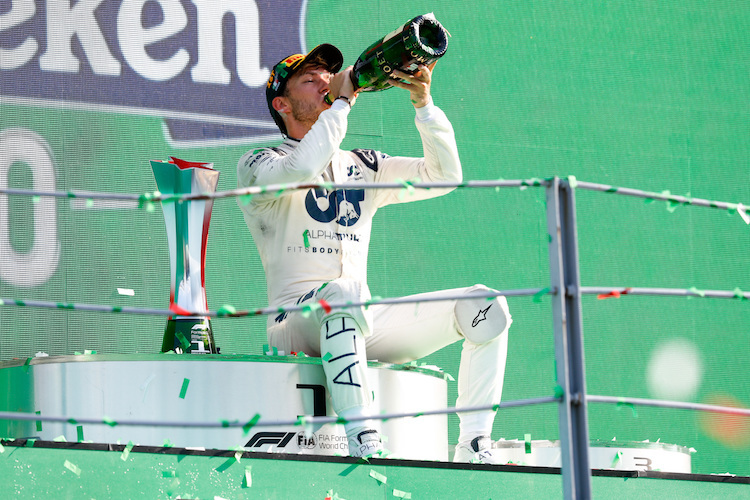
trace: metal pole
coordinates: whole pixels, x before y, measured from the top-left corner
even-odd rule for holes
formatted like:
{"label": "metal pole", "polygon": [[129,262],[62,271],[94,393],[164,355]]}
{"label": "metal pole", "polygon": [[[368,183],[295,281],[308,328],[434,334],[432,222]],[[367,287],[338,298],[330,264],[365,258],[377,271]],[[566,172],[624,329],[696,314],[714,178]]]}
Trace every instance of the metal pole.
{"label": "metal pole", "polygon": [[580,293],[580,278],[578,266],[578,256],[574,190],[567,182],[555,177],[547,188],[547,212],[549,241],[550,276],[552,289],[557,292],[552,297],[557,381],[563,390],[563,398],[559,406],[559,423],[564,499],[591,499],[591,475],[589,461],[589,441],[588,432]]}

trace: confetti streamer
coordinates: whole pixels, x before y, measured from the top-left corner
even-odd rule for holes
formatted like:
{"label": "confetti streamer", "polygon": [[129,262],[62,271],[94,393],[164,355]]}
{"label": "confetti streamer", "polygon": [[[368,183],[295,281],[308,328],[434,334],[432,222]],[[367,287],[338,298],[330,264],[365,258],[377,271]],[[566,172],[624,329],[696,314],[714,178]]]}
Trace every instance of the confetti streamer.
{"label": "confetti streamer", "polygon": [[624,407],[629,407],[631,410],[634,418],[637,418],[638,416],[636,408],[634,404],[627,402],[621,401],[617,403],[616,408],[619,410]]}
{"label": "confetti streamer", "polygon": [[305,248],[309,248],[310,247],[309,236],[308,238],[309,230],[306,229],[303,233],[303,239]]}
{"label": "confetti streamer", "polygon": [[190,380],[184,377],[180,393],[179,395],[180,399],[185,399],[186,394]]}
{"label": "confetti streamer", "polygon": [[[43,431],[42,430],[42,422],[38,420],[37,422],[36,420],[36,430],[39,432]],[[37,411],[35,412],[37,415],[41,415],[41,411]]]}
{"label": "confetti streamer", "polygon": [[750,224],[750,216],[746,213],[747,208],[742,203],[738,203],[737,206],[737,210],[739,214],[742,219],[746,224]]}
{"label": "confetti streamer", "polygon": [[525,435],[524,433],[524,438],[525,454],[529,454],[532,452],[531,445],[532,445],[531,440],[531,435],[530,433],[526,433]]}
{"label": "confetti streamer", "polygon": [[399,178],[393,180],[405,187],[400,191],[398,196],[399,200],[403,200],[406,194],[413,195],[415,191],[415,189],[412,182]]}
{"label": "confetti streamer", "polygon": [[327,314],[331,312],[332,310],[331,306],[328,303],[325,299],[320,299],[318,302],[325,312]]}
{"label": "confetti streamer", "polygon": [[611,463],[610,468],[616,468],[620,461],[622,456],[622,452],[618,451],[613,458],[612,462]]}
{"label": "confetti streamer", "polygon": [[543,297],[548,294],[551,290],[550,288],[544,288],[538,292],[533,295],[532,301],[536,303],[541,303]]}
{"label": "confetti streamer", "polygon": [[393,496],[398,498],[402,498],[406,500],[410,500],[412,497],[410,492],[407,492],[399,490],[394,488],[393,491]]}
{"label": "confetti streamer", "polygon": [[257,423],[260,419],[261,418],[260,414],[256,413],[253,418],[244,425],[243,424],[242,430],[243,428],[243,434],[246,436],[249,432]]}
{"label": "confetti streamer", "polygon": [[226,305],[221,306],[217,312],[217,316],[221,317],[234,315],[238,312],[237,311],[232,305],[224,304]]}
{"label": "confetti streamer", "polygon": [[65,460],[64,465],[65,467],[76,475],[80,477],[81,473],[81,469],[77,466],[71,462],[67,460]]}
{"label": "confetti streamer", "polygon": [[134,446],[134,443],[130,440],[122,452],[120,459],[126,462],[128,458],[130,453]]}
{"label": "confetti streamer", "polygon": [[598,300],[602,300],[610,298],[620,298],[621,294],[619,291],[614,290],[610,292],[605,294],[598,294],[597,297]]}
{"label": "confetti streamer", "polygon": [[245,467],[244,476],[244,480],[242,486],[244,488],[248,488],[252,487],[252,476],[251,474],[252,466],[248,465],[246,466]]}
{"label": "confetti streamer", "polygon": [[102,420],[102,422],[111,427],[115,427],[117,424],[117,422],[110,418],[106,416],[104,416]]}
{"label": "confetti streamer", "polygon": [[78,425],[76,429],[77,429],[77,441],[79,442],[83,442],[84,440],[84,434],[83,427],[82,425]]}
{"label": "confetti streamer", "polygon": [[378,472],[373,469],[371,469],[369,473],[370,476],[375,479],[380,483],[382,484],[386,484],[387,482],[387,477],[384,475]]}
{"label": "confetti streamer", "polygon": [[183,349],[187,349],[191,345],[189,341],[187,339],[182,332],[177,332],[176,335]]}

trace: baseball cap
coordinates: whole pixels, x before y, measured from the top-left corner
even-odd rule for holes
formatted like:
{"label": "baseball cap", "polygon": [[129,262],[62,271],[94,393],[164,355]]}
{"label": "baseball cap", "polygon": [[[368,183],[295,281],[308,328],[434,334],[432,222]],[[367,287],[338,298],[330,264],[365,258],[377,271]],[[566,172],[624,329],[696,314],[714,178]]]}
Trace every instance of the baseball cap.
{"label": "baseball cap", "polygon": [[285,87],[289,79],[302,67],[305,62],[313,60],[319,57],[326,63],[327,69],[333,73],[337,73],[343,65],[343,57],[340,51],[334,46],[330,44],[322,44],[317,46],[306,55],[300,54],[296,54],[289,56],[282,60],[274,66],[267,84],[266,94],[268,107],[271,114],[280,130],[286,135],[287,131],[283,121],[280,115],[273,107],[272,102],[275,97],[283,95]]}

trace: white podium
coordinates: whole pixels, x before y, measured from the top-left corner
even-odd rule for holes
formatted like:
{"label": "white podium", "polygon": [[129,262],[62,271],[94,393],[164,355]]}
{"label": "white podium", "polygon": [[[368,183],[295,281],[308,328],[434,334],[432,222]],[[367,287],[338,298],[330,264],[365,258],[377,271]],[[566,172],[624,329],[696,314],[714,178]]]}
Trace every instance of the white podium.
{"label": "white podium", "polygon": [[[292,421],[303,415],[334,416],[320,359],[277,356],[196,355],[154,354],[150,355],[88,355],[35,357],[31,361],[13,360],[0,363],[0,388],[9,388],[0,392],[0,411],[38,412],[42,415],[76,418],[105,418],[113,421],[210,422],[248,422],[258,413],[263,421]],[[190,427],[157,427],[114,425],[82,425],[85,441],[162,446],[167,442],[176,447],[230,449],[238,446],[245,450],[300,454],[347,455],[348,449],[343,426],[333,423],[307,429],[298,425],[252,428],[246,433],[239,427],[198,428]],[[447,383],[442,373],[429,369],[370,362],[368,368],[370,385],[374,393],[375,411],[379,413],[419,412],[447,407]],[[392,419],[381,423],[386,446],[396,458],[448,461],[447,415]],[[4,437],[50,440],[63,436],[69,441],[77,441],[78,423],[20,422],[11,423],[0,421],[0,434]]]}

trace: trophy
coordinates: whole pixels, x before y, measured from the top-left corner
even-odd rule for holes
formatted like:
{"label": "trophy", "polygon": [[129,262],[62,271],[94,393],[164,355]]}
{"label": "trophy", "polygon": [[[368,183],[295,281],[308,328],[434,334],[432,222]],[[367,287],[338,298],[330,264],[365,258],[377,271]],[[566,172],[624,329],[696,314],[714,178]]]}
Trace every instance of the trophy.
{"label": "trophy", "polygon": [[413,19],[373,44],[364,51],[353,66],[352,77],[355,88],[361,91],[378,91],[393,87],[389,82],[390,75],[395,68],[413,75],[420,63],[428,66],[436,61],[446,53],[448,42],[448,33],[431,12]]}
{"label": "trophy", "polygon": [[[168,318],[162,345],[162,352],[173,351],[177,353],[205,354],[220,352],[215,344],[209,317],[200,315],[208,312],[204,271],[207,239],[213,199],[205,200],[163,200],[161,204],[166,225],[170,255],[171,286],[170,293],[170,310],[176,314]],[[212,168],[212,164],[188,162],[170,156],[170,162],[150,161],[158,191],[166,195],[205,194],[215,192],[218,182],[219,172]]]}

